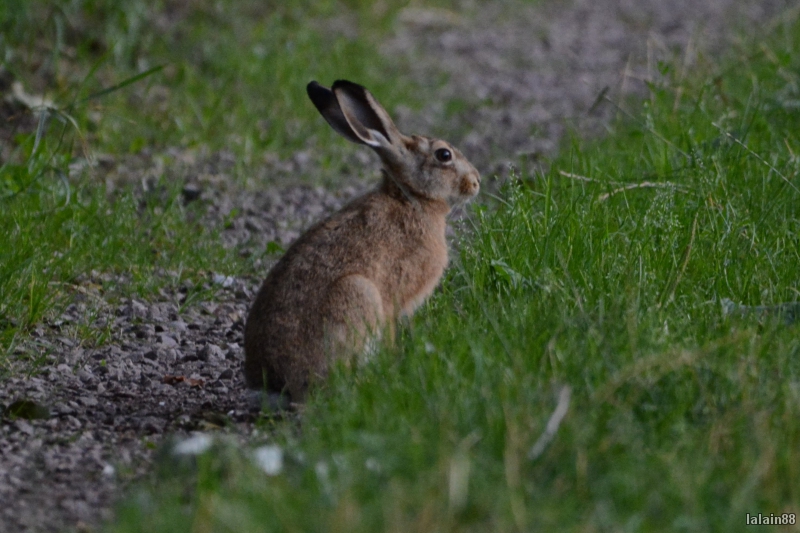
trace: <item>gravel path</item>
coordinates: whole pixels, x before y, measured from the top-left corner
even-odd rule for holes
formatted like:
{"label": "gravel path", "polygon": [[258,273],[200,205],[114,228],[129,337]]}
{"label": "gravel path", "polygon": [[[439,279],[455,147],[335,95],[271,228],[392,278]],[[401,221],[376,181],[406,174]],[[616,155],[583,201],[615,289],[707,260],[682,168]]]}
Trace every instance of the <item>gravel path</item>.
{"label": "gravel path", "polygon": [[[256,414],[249,410],[241,375],[243,319],[260,280],[245,280],[210,274],[206,288],[217,292],[214,301],[186,305],[187,290],[162,294],[158,302],[127,301],[115,307],[105,302],[98,288],[112,280],[93,272],[73,286],[74,302],[58,320],[39,326],[17,350],[21,358],[48,354],[34,376],[21,375],[0,384],[0,401],[7,406],[25,398],[50,409],[42,419],[4,419],[0,426],[0,532],[93,530],[111,516],[110,507],[128,481],[147,470],[154,449],[166,434],[219,429],[247,437]],[[445,136],[460,146],[484,173],[501,173],[521,156],[534,163],[543,155],[552,154],[569,126],[591,134],[600,132],[614,110],[602,106],[589,112],[601,91],[608,86],[611,98],[646,94],[645,81],[653,80],[656,60],[678,58],[689,66],[700,57],[713,58],[730,48],[742,28],[766,28],[789,3],[776,0],[649,0],[580,0],[529,5],[517,0],[508,0],[470,9],[466,15],[409,7],[398,19],[396,35],[384,45],[384,53],[410,66],[412,75],[421,82],[446,72],[451,79],[438,98],[420,114],[397,108],[395,116],[402,129]],[[235,207],[240,213],[223,235],[226,244],[241,250],[256,249],[275,239],[288,245],[307,224],[332,211],[369,185],[355,180],[335,192],[303,186],[251,194],[231,186],[232,158],[223,153],[176,158],[175,175],[204,176],[186,184],[185,199],[208,198],[208,224],[216,224]],[[91,315],[90,327],[111,328],[113,341],[100,349],[86,350],[75,341],[74,329]],[[135,162],[111,162],[108,181],[141,177],[154,162],[146,156]],[[291,160],[266,165],[265,172],[286,175],[315,168],[314,157],[301,151]],[[447,115],[442,104],[451,98],[463,101],[462,111]],[[353,164],[363,166],[373,160],[354,149]]]}

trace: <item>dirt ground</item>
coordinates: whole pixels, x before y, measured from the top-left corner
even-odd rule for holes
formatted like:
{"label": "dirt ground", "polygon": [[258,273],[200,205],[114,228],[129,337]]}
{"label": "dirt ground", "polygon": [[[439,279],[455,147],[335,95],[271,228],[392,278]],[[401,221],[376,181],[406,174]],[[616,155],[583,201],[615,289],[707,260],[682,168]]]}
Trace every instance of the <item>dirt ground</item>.
{"label": "dirt ground", "polygon": [[[0,382],[0,398],[6,406],[25,398],[50,408],[42,419],[4,419],[0,427],[0,533],[44,531],[93,531],[112,516],[112,504],[130,481],[147,470],[155,449],[166,435],[222,428],[247,439],[257,413],[249,410],[241,375],[243,322],[259,281],[211,275],[207,286],[219,293],[215,302],[198,302],[179,312],[188,290],[166,293],[156,302],[127,301],[115,307],[104,301],[96,287],[104,281],[103,274],[89,273],[73,287],[74,302],[59,319],[42,325],[17,349],[22,353],[50,353],[40,373]],[[408,8],[398,18],[395,36],[382,47],[385,54],[413,65],[411,74],[421,82],[446,72],[450,79],[437,99],[420,113],[397,108],[395,119],[404,131],[443,135],[463,150],[485,175],[506,173],[509,164],[534,164],[554,152],[568,129],[589,135],[601,134],[616,110],[611,104],[594,105],[606,86],[610,100],[646,96],[647,81],[656,81],[658,60],[677,60],[688,69],[698,61],[711,62],[742,43],[741,36],[768,32],[790,2],[775,0],[552,0],[530,5],[519,0],[506,0],[472,8],[470,16],[430,9]],[[185,199],[208,198],[207,223],[216,224],[236,206],[239,213],[223,237],[227,245],[258,247],[273,239],[288,245],[301,230],[370,185],[350,178],[336,191],[301,186],[252,194],[238,190],[226,180],[234,165],[228,154],[219,153],[180,162],[174,174],[212,176],[205,181],[186,184]],[[112,326],[115,341],[101,348],[86,350],[70,337],[70,327],[91,312],[97,327]],[[296,157],[267,166],[265,172],[291,173],[316,163],[301,151]],[[140,173],[153,164],[145,156],[138,169],[117,164],[108,170],[109,181]],[[457,113],[446,113],[443,103],[454,98],[465,103]],[[368,164],[373,160],[354,154],[354,164]]]}

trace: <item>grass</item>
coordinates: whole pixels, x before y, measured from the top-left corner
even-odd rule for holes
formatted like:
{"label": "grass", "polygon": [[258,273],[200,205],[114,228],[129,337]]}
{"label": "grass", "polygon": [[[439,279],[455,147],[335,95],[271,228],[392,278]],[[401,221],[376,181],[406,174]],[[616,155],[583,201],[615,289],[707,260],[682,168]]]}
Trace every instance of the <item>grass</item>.
{"label": "grass", "polygon": [[[113,532],[164,531],[792,531],[798,526],[746,526],[746,514],[800,513],[800,344],[797,326],[723,317],[719,302],[722,297],[752,305],[798,300],[800,145],[796,126],[800,121],[800,24],[780,26],[756,53],[729,58],[726,68],[653,85],[652,97],[600,142],[571,142],[545,174],[522,174],[504,188],[495,204],[478,205],[442,287],[399,338],[370,364],[353,371],[339,369],[306,407],[300,428],[274,420],[266,426],[285,453],[283,473],[267,477],[239,451],[207,452],[184,474],[159,474],[120,506]],[[565,384],[572,388],[572,403],[551,444],[535,459],[527,457],[555,408],[557,393]]]}

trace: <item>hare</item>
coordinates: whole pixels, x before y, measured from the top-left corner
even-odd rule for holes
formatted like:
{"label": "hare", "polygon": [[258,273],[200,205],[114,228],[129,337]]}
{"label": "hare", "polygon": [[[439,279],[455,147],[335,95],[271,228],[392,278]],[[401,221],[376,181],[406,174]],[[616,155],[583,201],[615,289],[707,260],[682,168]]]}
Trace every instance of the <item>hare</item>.
{"label": "hare", "polygon": [[446,217],[453,207],[477,195],[481,179],[479,173],[461,152],[443,140],[422,136],[403,136],[385,110],[363,86],[340,79],[329,89],[313,81],[307,85],[308,96],[331,127],[348,140],[371,147],[382,160],[382,180],[376,189],[354,200],[329,217],[314,225],[295,241],[266,277],[250,310],[245,327],[245,375],[247,387],[288,395],[292,402],[303,402],[309,385],[325,376],[333,360],[360,353],[386,328],[391,336],[396,318],[410,315],[432,293],[448,264],[448,250],[445,237]]}

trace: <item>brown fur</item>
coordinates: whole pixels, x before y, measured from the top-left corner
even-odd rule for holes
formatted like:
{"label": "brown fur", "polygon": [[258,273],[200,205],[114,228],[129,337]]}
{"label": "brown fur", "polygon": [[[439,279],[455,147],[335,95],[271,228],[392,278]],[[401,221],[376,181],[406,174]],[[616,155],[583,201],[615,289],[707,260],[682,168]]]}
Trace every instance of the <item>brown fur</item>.
{"label": "brown fur", "polygon": [[[380,135],[381,146],[376,147],[368,133],[343,131],[348,125],[312,98],[327,120],[346,137],[366,138],[384,161],[383,178],[378,188],[351,202],[338,212],[313,226],[294,243],[267,276],[249,313],[245,331],[245,376],[248,387],[288,393],[293,401],[303,401],[308,385],[325,376],[332,360],[363,351],[366,341],[386,326],[392,331],[395,320],[402,315],[410,315],[433,291],[447,266],[448,254],[445,236],[446,217],[452,206],[477,195],[480,179],[478,173],[458,151],[443,141],[420,136],[406,137],[399,133],[385,112],[364,89],[348,82],[337,82],[332,89],[346,94],[335,93],[346,117],[352,106],[363,115],[362,100],[370,102],[368,112],[378,107],[381,124],[367,126],[373,134],[381,126],[390,138],[391,146]],[[452,161],[444,165],[433,156],[440,147],[452,151]],[[352,104],[344,98],[361,98]]]}

